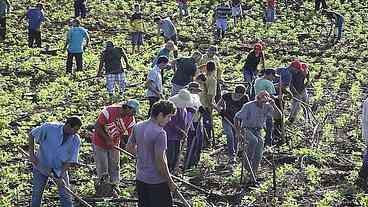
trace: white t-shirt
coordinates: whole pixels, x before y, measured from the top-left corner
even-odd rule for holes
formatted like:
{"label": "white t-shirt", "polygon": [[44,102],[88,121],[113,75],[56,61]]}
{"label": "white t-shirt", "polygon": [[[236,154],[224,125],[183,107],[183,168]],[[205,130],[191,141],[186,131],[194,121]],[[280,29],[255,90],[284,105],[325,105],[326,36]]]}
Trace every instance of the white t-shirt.
{"label": "white t-shirt", "polygon": [[154,92],[154,91],[150,89],[153,88],[160,92],[161,95],[163,93],[163,89],[162,80],[160,69],[157,64],[154,67],[149,73],[147,77],[147,80],[149,80],[152,82],[151,87],[150,86],[147,90],[147,97],[160,97],[159,95]]}

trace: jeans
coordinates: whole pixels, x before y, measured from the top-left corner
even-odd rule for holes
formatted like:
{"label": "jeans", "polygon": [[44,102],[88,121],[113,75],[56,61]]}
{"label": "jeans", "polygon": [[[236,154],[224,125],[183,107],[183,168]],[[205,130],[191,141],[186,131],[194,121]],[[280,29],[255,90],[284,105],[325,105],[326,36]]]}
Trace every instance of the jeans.
{"label": "jeans", "polygon": [[84,2],[80,2],[76,1],[74,2],[75,18],[76,18],[80,16],[81,18],[85,18],[86,16],[86,4]]}
{"label": "jeans", "polygon": [[28,45],[31,49],[33,46],[35,42],[36,46],[36,47],[41,48],[41,32],[38,30],[29,29],[28,34]]}
{"label": "jeans", "polygon": [[243,71],[243,77],[245,82],[252,83],[257,77],[257,72],[258,71],[247,68],[244,68]]}
{"label": "jeans", "polygon": [[180,16],[188,16],[189,14],[188,10],[188,6],[187,3],[185,3],[179,2],[178,5],[179,12]]}
{"label": "jeans", "polygon": [[341,39],[342,37],[343,30],[344,24],[344,18],[338,18],[336,23],[337,31],[337,39]]}
{"label": "jeans", "polygon": [[168,37],[164,36],[165,43],[166,42],[168,42],[170,40],[174,42],[176,46],[177,44],[177,34],[174,35],[170,37]]}
{"label": "jeans", "polygon": [[137,180],[136,183],[136,189],[138,196],[138,207],[172,207],[173,205],[172,196],[171,194],[167,183],[153,184],[148,184]]}
{"label": "jeans", "polygon": [[266,121],[266,130],[265,141],[265,145],[267,145],[271,146],[273,143],[273,131],[274,127],[273,118],[272,116],[267,116]]}
{"label": "jeans", "polygon": [[221,30],[226,32],[227,30],[227,19],[225,18],[217,18],[216,21],[216,26],[218,29],[222,29]]}
{"label": "jeans", "polygon": [[167,140],[167,150],[166,152],[168,164],[169,169],[171,173],[174,173],[176,167],[179,159],[180,147],[180,140]]}
{"label": "jeans", "polygon": [[6,17],[0,17],[0,39],[5,40],[6,30]]}
{"label": "jeans", "polygon": [[[41,206],[41,204],[43,193],[48,181],[48,176],[45,175],[40,172],[35,168],[33,168],[33,178],[32,183],[33,181],[32,192],[32,196],[31,207],[37,207]],[[72,196],[66,191],[64,187],[57,189],[59,190],[60,204],[63,207],[72,207],[73,203]],[[69,177],[67,173],[63,174],[62,176],[66,184],[69,188]]]}
{"label": "jeans", "polygon": [[238,141],[235,135],[235,132],[231,125],[227,121],[223,119],[222,121],[224,132],[227,138],[228,155],[230,159],[232,159],[236,156],[238,144]]}
{"label": "jeans", "polygon": [[[247,153],[250,163],[254,173],[258,172],[257,171],[263,155],[264,143],[264,142],[260,134],[261,132],[260,133],[261,128],[246,128],[246,139],[248,140]],[[244,159],[243,162],[247,162]]]}
{"label": "jeans", "polygon": [[192,166],[197,165],[200,160],[200,156],[203,145],[203,126],[201,122],[201,121],[197,122],[193,122],[193,125],[194,129],[189,130],[188,134],[187,147],[187,152],[185,158],[185,163],[184,168],[187,169],[191,168]]}
{"label": "jeans", "polygon": [[211,114],[208,110],[207,108],[204,113],[202,115],[203,119],[204,133],[207,138],[207,142],[210,142],[212,139],[212,128],[213,126],[211,120]]}
{"label": "jeans", "polygon": [[73,63],[73,59],[75,56],[77,68],[77,71],[81,71],[83,68],[83,53],[72,53],[68,52],[67,56],[66,69],[66,73],[73,73],[72,69]]}
{"label": "jeans", "polygon": [[266,22],[274,22],[276,19],[276,9],[274,8],[267,8],[266,11]]}
{"label": "jeans", "polygon": [[120,178],[120,153],[118,150],[114,149],[104,149],[96,145],[93,145],[94,158],[96,163],[97,178],[101,179],[107,174],[110,180],[109,181],[113,184],[119,184]]}
{"label": "jeans", "polygon": [[[296,118],[297,114],[299,111],[301,107],[301,102],[294,99],[293,99],[291,105],[290,113],[289,118],[289,120],[294,120]],[[308,101],[308,96],[306,90],[305,90],[297,94],[293,94],[294,97],[302,101],[307,103]]]}

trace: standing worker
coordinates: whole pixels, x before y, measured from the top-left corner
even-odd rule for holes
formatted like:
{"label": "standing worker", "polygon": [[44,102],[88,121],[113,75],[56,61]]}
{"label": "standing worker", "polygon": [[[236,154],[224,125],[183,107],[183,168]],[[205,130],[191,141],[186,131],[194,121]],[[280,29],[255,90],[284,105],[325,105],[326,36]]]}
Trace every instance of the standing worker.
{"label": "standing worker", "polygon": [[87,9],[86,8],[87,0],[74,0],[74,6],[75,18],[78,18],[80,16],[81,18],[85,18],[86,16]]}
{"label": "standing worker", "polygon": [[[33,165],[33,179],[31,207],[37,207],[41,206],[43,192],[47,184],[49,176],[54,176],[57,178],[57,182],[60,199],[60,206],[67,207],[72,207],[73,205],[72,196],[66,191],[65,187],[69,188],[69,178],[68,171],[73,165],[78,163],[78,156],[80,148],[80,138],[77,133],[82,125],[80,118],[75,116],[67,118],[66,123],[45,123],[42,125],[33,129],[29,136],[29,152],[30,160]],[[39,145],[39,149],[36,155],[34,149],[35,142]]]}
{"label": "standing worker", "polygon": [[144,43],[144,33],[146,32],[146,28],[142,13],[139,4],[134,4],[134,14],[131,16],[130,21],[131,32],[132,50],[133,55],[135,52],[135,48],[137,45],[137,51],[140,52],[140,48]]}
{"label": "standing worker", "polygon": [[259,64],[262,62],[262,69],[265,69],[265,61],[262,44],[258,43],[254,45],[254,49],[249,53],[248,54],[245,63],[243,67],[243,73],[244,81],[252,84],[253,82],[256,78],[257,77]]}
{"label": "standing worker", "polygon": [[6,34],[6,15],[10,13],[10,4],[8,0],[0,0],[0,40],[5,40]]}
{"label": "standing worker", "polygon": [[21,16],[20,22],[25,17],[28,21],[28,45],[31,49],[34,45],[35,42],[36,46],[36,47],[41,48],[41,42],[42,44],[41,35],[41,27],[42,23],[46,20],[44,13],[44,8],[43,4],[39,3],[33,8],[30,8],[22,18]]}
{"label": "standing worker", "polygon": [[83,53],[86,47],[88,47],[90,38],[86,29],[80,26],[80,22],[78,19],[74,19],[73,21],[72,19],[72,26],[67,33],[66,38],[65,47],[64,45],[64,50],[67,50],[66,72],[66,73],[73,74],[72,68],[73,64],[73,59],[75,56],[77,68],[77,71],[81,71],[83,68]]}
{"label": "standing worker", "polygon": [[138,196],[138,206],[143,207],[172,207],[173,204],[171,192],[175,192],[177,187],[171,176],[167,163],[166,153],[167,147],[167,138],[166,133],[163,128],[176,113],[175,105],[169,101],[161,101],[156,103],[152,107],[152,111],[149,119],[136,124],[130,137],[128,142],[127,149],[131,154],[136,155],[137,160],[136,169],[136,189]]}
{"label": "standing worker", "polygon": [[103,68],[105,68],[106,80],[107,89],[109,94],[109,97],[112,98],[114,93],[115,83],[117,82],[120,88],[120,95],[123,96],[126,84],[125,81],[125,73],[124,69],[122,65],[121,59],[124,59],[125,64],[127,68],[131,68],[131,67],[128,62],[128,59],[126,54],[122,48],[116,47],[114,46],[113,42],[107,40],[106,45],[106,49],[101,52],[100,59],[99,70],[98,68],[97,76],[101,76]]}

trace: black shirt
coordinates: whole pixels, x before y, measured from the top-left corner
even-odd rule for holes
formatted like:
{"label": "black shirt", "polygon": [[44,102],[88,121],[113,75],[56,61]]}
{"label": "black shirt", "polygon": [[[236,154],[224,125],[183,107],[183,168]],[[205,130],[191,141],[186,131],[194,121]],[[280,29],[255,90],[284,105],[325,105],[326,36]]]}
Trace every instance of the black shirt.
{"label": "black shirt", "polygon": [[258,57],[255,55],[255,51],[251,51],[247,56],[246,61],[244,65],[244,70],[246,69],[250,71],[257,71],[257,67],[261,60],[262,54],[261,52],[260,55]]}
{"label": "black shirt", "polygon": [[234,101],[232,98],[232,93],[226,93],[222,95],[222,98],[225,102],[225,111],[224,109],[225,114],[224,115],[231,120],[232,122],[234,118],[236,113],[241,110],[242,106],[249,101],[247,95],[245,95],[238,101]]}
{"label": "black shirt", "polygon": [[171,82],[178,85],[183,86],[187,85],[188,83],[192,81],[192,79],[195,74],[197,70],[197,66],[195,61],[193,58],[189,57],[182,57],[184,58],[179,58],[175,60],[176,68],[176,70],[174,74]]}
{"label": "black shirt", "polygon": [[132,21],[135,20],[139,20],[143,19],[143,14],[140,12],[136,13],[135,13],[131,16],[130,20]]}
{"label": "black shirt", "polygon": [[106,74],[114,74],[123,72],[123,68],[122,66],[121,59],[124,55],[125,57],[125,53],[122,49],[122,48],[115,47],[108,50],[104,50],[102,53],[102,59],[105,65]]}
{"label": "black shirt", "polygon": [[294,70],[292,69],[291,71],[290,69],[291,79],[290,85],[292,86],[291,89],[293,92],[294,88],[298,93],[302,93],[305,89],[306,88],[305,81],[305,80],[307,76],[300,71]]}

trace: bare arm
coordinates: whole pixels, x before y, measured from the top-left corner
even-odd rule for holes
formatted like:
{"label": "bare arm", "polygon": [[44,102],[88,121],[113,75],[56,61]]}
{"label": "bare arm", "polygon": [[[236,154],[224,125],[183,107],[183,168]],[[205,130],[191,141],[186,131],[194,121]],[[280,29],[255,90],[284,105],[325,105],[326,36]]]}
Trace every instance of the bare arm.
{"label": "bare arm", "polygon": [[99,67],[97,72],[97,76],[101,76],[102,74],[103,67],[104,65],[103,55],[101,52],[100,59]]}
{"label": "bare arm", "polygon": [[137,145],[135,144],[127,144],[127,151],[133,155],[136,155],[137,153]]}
{"label": "bare arm", "polygon": [[123,58],[125,63],[128,68],[130,68],[130,64],[129,64],[127,56],[124,50],[122,48],[122,58]]}
{"label": "bare arm", "polygon": [[155,153],[155,163],[158,170],[161,175],[167,179],[169,187],[171,191],[175,191],[176,187],[176,186],[173,180],[169,171],[165,152],[161,152],[163,153]]}
{"label": "bare arm", "polygon": [[95,124],[95,129],[97,133],[104,141],[107,145],[112,145],[112,140],[106,133],[102,126],[98,123]]}

